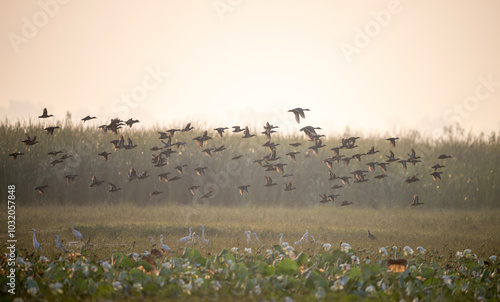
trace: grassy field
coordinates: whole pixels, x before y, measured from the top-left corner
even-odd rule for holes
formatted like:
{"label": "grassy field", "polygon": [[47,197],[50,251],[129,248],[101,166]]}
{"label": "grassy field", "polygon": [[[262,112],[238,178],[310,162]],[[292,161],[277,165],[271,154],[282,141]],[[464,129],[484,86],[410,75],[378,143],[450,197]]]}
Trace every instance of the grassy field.
{"label": "grassy field", "polygon": [[[150,235],[158,242],[162,233],[165,244],[178,253],[188,245],[177,243],[178,239],[187,235],[189,227],[193,227],[195,232],[201,236],[201,223],[206,227],[205,235],[211,244],[198,247],[203,254],[218,253],[223,249],[251,247],[255,249],[259,248],[260,244],[247,244],[244,232],[250,230],[258,234],[260,240],[269,247],[279,243],[280,232],[284,234],[283,240],[291,244],[300,239],[306,230],[317,240],[323,243],[330,243],[334,247],[340,247],[340,242],[347,242],[354,248],[364,248],[371,251],[377,251],[381,246],[388,247],[421,246],[430,251],[434,250],[455,252],[469,248],[482,257],[500,253],[500,211],[458,210],[446,210],[430,211],[423,208],[391,209],[373,209],[335,206],[328,204],[306,208],[264,207],[240,207],[234,208],[211,206],[188,207],[175,205],[163,206],[136,206],[112,205],[84,206],[68,208],[60,206],[21,206],[17,213],[17,221],[18,247],[27,249],[29,253],[33,251],[31,229],[37,229],[37,238],[44,248],[44,255],[55,256],[56,251],[53,237],[57,234],[66,243],[76,240],[71,232],[71,222],[75,222],[75,228],[79,231],[95,245],[87,247],[90,256],[96,255],[102,258],[109,258],[113,251],[134,252],[140,253],[151,247]],[[295,247],[317,253],[322,250],[319,244],[308,244]],[[368,239],[367,230],[371,231],[378,239],[372,240]]]}
{"label": "grassy field", "polygon": [[[233,301],[285,300],[290,297],[295,301],[323,299],[345,301],[365,299],[385,301],[415,300],[430,301],[498,299],[500,293],[498,272],[500,268],[495,257],[500,253],[500,210],[429,210],[424,208],[376,209],[327,205],[301,208],[250,206],[229,207],[209,206],[188,207],[179,205],[151,206],[113,205],[107,204],[94,206],[19,206],[17,210],[17,225],[16,296],[27,299],[132,300],[139,298],[154,301],[169,299]],[[161,234],[172,252],[155,259],[140,256],[152,247],[148,236],[153,236],[157,243]],[[184,244],[176,241],[187,234],[188,227],[193,226],[196,233],[201,233],[200,224],[204,224],[209,244]],[[393,273],[386,269],[387,258],[406,258],[409,263],[404,272]],[[2,257],[0,273],[1,290],[7,300],[14,296],[7,294],[7,260]],[[73,220],[77,229],[86,237],[85,243],[71,244],[75,240],[70,229]],[[37,230],[37,240],[42,244],[43,253],[33,252],[31,227]],[[247,229],[257,233],[263,244],[248,243],[244,234]],[[61,255],[56,249],[54,241],[55,234],[72,252]],[[318,242],[293,245],[307,230]],[[279,233],[284,233],[284,240],[293,246],[292,250],[279,245]],[[352,249],[341,249],[341,242],[350,244]],[[368,238],[368,229],[378,238],[374,240]],[[385,256],[378,251],[384,246],[389,254]],[[415,252],[405,254],[406,245]],[[1,249],[3,257],[7,252],[5,244]],[[7,237],[2,234],[0,240],[6,243]],[[420,246],[426,248],[425,252],[417,251]]]}

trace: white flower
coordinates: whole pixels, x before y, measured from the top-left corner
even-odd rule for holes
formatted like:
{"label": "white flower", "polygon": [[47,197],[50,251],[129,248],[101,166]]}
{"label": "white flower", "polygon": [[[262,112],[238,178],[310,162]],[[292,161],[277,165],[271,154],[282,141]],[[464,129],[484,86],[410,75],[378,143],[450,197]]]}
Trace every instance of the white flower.
{"label": "white flower", "polygon": [[244,251],[245,253],[249,254],[253,253],[252,252],[251,248],[245,248]]}
{"label": "white flower", "polygon": [[345,252],[347,252],[352,249],[350,245],[347,243],[342,243],[341,246],[341,250]]}
{"label": "white flower", "polygon": [[116,291],[118,291],[122,289],[122,285],[121,285],[120,281],[114,281],[112,284],[113,289]]}
{"label": "white flower", "polygon": [[40,290],[38,284],[34,281],[32,277],[28,277],[28,288],[27,292],[32,296],[36,296],[39,292]]}
{"label": "white flower", "polygon": [[444,275],[441,277],[443,281],[446,285],[451,286],[452,284],[452,280],[448,275]]}
{"label": "white flower", "polygon": [[188,283],[184,285],[183,288],[185,292],[189,295],[191,295],[192,285],[191,283]]}
{"label": "white flower", "polygon": [[408,246],[406,246],[402,249],[404,249],[404,254],[407,255],[413,255],[414,251]]}
{"label": "white flower", "polygon": [[105,272],[107,272],[113,267],[106,261],[105,261],[101,263],[101,265],[103,268]]}
{"label": "white flower", "polygon": [[49,288],[56,294],[61,294],[63,293],[62,289],[63,285],[61,283],[57,282],[55,283],[53,283],[49,284]]}
{"label": "white flower", "polygon": [[463,253],[466,257],[468,255],[471,254],[471,249],[465,249]]}
{"label": "white flower", "polygon": [[294,248],[291,246],[289,246],[285,248],[285,251],[289,253],[294,251]]}
{"label": "white flower", "polygon": [[31,289],[30,287],[27,291],[31,296],[35,296],[37,295],[39,290],[37,288],[33,287]]}
{"label": "white flower", "polygon": [[21,257],[17,257],[16,259],[16,263],[19,265],[25,265],[25,262],[23,258]]}
{"label": "white flower", "polygon": [[326,295],[326,293],[323,287],[319,286],[321,287],[318,287],[316,292],[315,294],[315,298],[317,299],[321,299],[325,297]]}
{"label": "white flower", "polygon": [[218,282],[220,281],[213,281],[211,282],[213,289],[214,287],[214,290],[218,291],[221,287],[220,283]]}
{"label": "white flower", "polygon": [[86,263],[82,263],[81,266],[80,271],[81,269],[82,274],[87,278],[89,275],[89,269],[87,264]]}
{"label": "white flower", "polygon": [[354,255],[353,256],[352,254],[351,259],[354,265],[355,264],[360,264],[360,261],[358,257]]}
{"label": "white flower", "polygon": [[272,255],[273,253],[273,251],[269,249],[267,249],[266,252],[267,255]]}
{"label": "white flower", "polygon": [[283,242],[282,247],[285,248],[289,246],[288,242]]}
{"label": "white flower", "polygon": [[39,261],[42,263],[47,263],[51,261],[46,257],[42,255],[41,257],[40,255]]}
{"label": "white flower", "polygon": [[456,257],[458,258],[462,258],[463,257],[463,253],[458,251],[456,253]]}
{"label": "white flower", "polygon": [[388,253],[385,247],[381,247],[379,250],[379,253],[385,256],[389,255],[388,254]]}
{"label": "white flower", "polygon": [[397,250],[397,246],[393,246],[392,249],[392,250],[396,251]]}
{"label": "white flower", "polygon": [[133,286],[133,290],[137,291],[138,292],[142,291],[143,287],[141,283],[137,282],[138,283],[134,283]]}
{"label": "white flower", "polygon": [[420,246],[419,245],[416,249],[420,252],[418,253],[424,254],[426,251],[426,249]]}
{"label": "white flower", "polygon": [[381,280],[377,282],[377,286],[384,292],[386,291],[386,286],[384,280]]}
{"label": "white flower", "polygon": [[239,249],[240,248],[234,247],[232,248],[231,248],[230,252],[235,254],[238,253]]}
{"label": "white flower", "polygon": [[496,261],[497,260],[497,256],[495,255],[493,255],[488,258],[492,261]]}
{"label": "white flower", "polygon": [[205,281],[201,278],[198,278],[194,280],[194,283],[196,287],[200,287],[203,283]]}
{"label": "white flower", "polygon": [[374,286],[372,285],[368,286],[365,290],[365,292],[367,292],[369,294],[373,294],[376,290]]}
{"label": "white flower", "polygon": [[325,251],[329,251],[331,248],[331,244],[327,243],[324,243],[326,244],[322,244],[324,245],[322,246]]}
{"label": "white flower", "polygon": [[341,279],[337,279],[334,283],[330,288],[331,290],[338,291],[342,290],[344,288],[344,284]]}
{"label": "white flower", "polygon": [[339,266],[344,272],[349,270],[350,269],[350,265],[346,263],[342,264],[339,265]]}

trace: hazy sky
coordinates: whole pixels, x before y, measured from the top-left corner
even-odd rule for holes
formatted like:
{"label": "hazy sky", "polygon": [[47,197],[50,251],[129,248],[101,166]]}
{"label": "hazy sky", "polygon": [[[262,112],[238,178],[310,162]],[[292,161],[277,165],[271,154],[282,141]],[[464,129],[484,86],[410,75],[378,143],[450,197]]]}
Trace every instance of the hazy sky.
{"label": "hazy sky", "polygon": [[37,1],[0,1],[0,107],[3,119],[36,118],[45,106],[57,118],[63,119],[67,110],[78,120],[88,114],[97,116],[96,126],[114,117],[139,119],[143,125],[154,124],[167,125],[174,122],[199,121],[218,126],[249,125],[262,126],[267,120],[288,129],[299,128],[288,109],[302,107],[311,109],[301,126],[310,125],[341,131],[348,125],[353,129],[381,132],[404,127],[430,133],[454,122],[459,122],[468,130],[500,131],[500,0],[478,1],[301,1],[285,0],[127,1],[73,1],[41,0]]}

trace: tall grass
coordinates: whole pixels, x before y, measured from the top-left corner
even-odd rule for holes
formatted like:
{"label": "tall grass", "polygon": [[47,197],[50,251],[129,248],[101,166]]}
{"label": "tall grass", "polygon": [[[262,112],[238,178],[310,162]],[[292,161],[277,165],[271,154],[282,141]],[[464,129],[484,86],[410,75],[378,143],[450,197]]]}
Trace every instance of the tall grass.
{"label": "tall grass", "polygon": [[[307,148],[312,145],[301,132],[290,135],[280,135],[279,127],[271,140],[279,145],[276,153],[282,158],[275,162],[286,163],[285,173],[294,173],[293,177],[285,179],[278,172],[267,172],[253,161],[270,153],[268,147],[260,147],[266,140],[259,129],[250,130],[258,136],[244,140],[241,133],[229,133],[220,139],[210,125],[195,125],[191,132],[176,132],[171,142],[186,142],[185,146],[173,149],[178,154],[172,154],[166,166],[156,167],[151,164],[151,154],[159,154],[149,149],[154,146],[164,147],[157,133],[168,128],[125,127],[118,132],[139,146],[130,150],[113,150],[111,140],[118,139],[120,135],[101,133],[95,123],[72,123],[70,119],[51,123],[44,121],[11,123],[6,121],[0,124],[0,137],[2,146],[0,180],[2,190],[9,184],[15,184],[17,200],[27,204],[65,204],[130,203],[139,205],[178,204],[197,206],[209,204],[230,206],[247,205],[270,205],[303,206],[319,204],[319,194],[340,193],[339,199],[327,206],[339,207],[339,201],[346,200],[353,202],[354,207],[384,208],[409,206],[414,193],[418,193],[425,208],[482,208],[498,207],[500,199],[500,143],[495,132],[487,138],[483,135],[475,136],[466,133],[458,126],[446,128],[444,136],[438,139],[425,138],[417,131],[401,131],[390,135],[400,137],[395,148],[390,147],[385,135],[372,133],[357,140],[358,148],[350,150],[341,149],[341,154],[348,156],[358,153],[366,153],[372,145],[381,152],[374,155],[363,156],[360,163],[353,159],[348,165],[341,163],[334,165],[333,172],[338,176],[350,176],[353,170],[368,170],[367,161],[383,162],[391,149],[398,157],[405,160],[412,147],[423,162],[413,165],[409,163],[405,172],[397,161],[388,166],[388,177],[380,180],[372,177],[383,173],[379,168],[367,174],[368,182],[354,183],[337,190],[330,189],[333,184],[340,184],[339,180],[329,181],[328,168],[322,160],[332,156],[330,148],[341,145],[340,138],[358,135],[347,128],[344,132],[330,133],[322,139],[326,147],[320,149],[317,157]],[[212,138],[205,143],[204,148],[218,147],[224,144],[227,150],[206,157],[191,138],[201,134],[204,129]],[[89,189],[91,175],[114,184],[123,189],[115,193],[109,193],[107,184]],[[150,178],[128,182],[126,172],[132,166],[139,172],[147,170]],[[50,162],[57,158],[46,154],[59,149],[72,157],[53,167]],[[430,175],[433,170],[429,167],[438,163],[444,165],[441,181],[434,181]],[[157,174],[170,171],[170,177],[180,176],[181,180],[167,183],[158,181]],[[25,146],[22,142],[27,132],[41,142],[33,146]],[[79,174],[76,183],[67,186],[63,177],[67,174]],[[44,127],[56,124],[61,127],[53,136],[45,134]],[[265,188],[264,174],[271,176],[278,185]],[[285,154],[293,150],[300,151],[294,164]],[[208,167],[205,176],[197,176],[193,169],[202,166]],[[283,191],[285,180],[290,180],[296,189],[290,192]],[[236,188],[248,184],[250,194],[241,196]],[[403,181],[417,172],[420,181],[409,184]],[[41,185],[50,185],[43,196],[33,189]],[[18,150],[25,154],[14,161],[7,155]],[[200,185],[199,192],[194,196],[186,189],[193,185]],[[184,174],[178,174],[174,167],[183,164],[188,165]],[[108,162],[96,154],[103,151],[111,152]],[[212,198],[200,199],[210,188],[215,190]],[[453,159],[437,160],[440,154],[452,155]],[[288,144],[292,142],[302,142],[301,146],[294,148]],[[159,196],[149,196],[153,190],[163,191]],[[240,154],[245,156],[237,160],[230,159]],[[183,128],[180,123],[170,128]]]}
{"label": "tall grass", "polygon": [[[232,208],[221,206],[202,207],[185,217],[186,206],[173,204],[161,206],[142,206],[126,204],[109,205],[65,207],[56,205],[40,206],[20,205],[17,216],[18,223],[16,231],[18,242],[17,246],[21,250],[33,251],[31,229],[36,228],[37,240],[41,243],[46,256],[54,256],[58,254],[54,242],[54,236],[58,234],[65,244],[76,240],[71,231],[71,222],[75,222],[75,229],[81,232],[90,243],[91,253],[103,258],[109,257],[114,250],[141,252],[151,247],[150,235],[158,243],[160,235],[164,235],[164,241],[177,255],[184,247],[192,245],[176,242],[180,238],[186,236],[190,226],[201,237],[201,223],[205,226],[205,237],[211,241],[209,245],[193,245],[206,253],[218,253],[224,248],[229,249],[233,247],[258,249],[260,246],[252,236],[253,243],[247,243],[244,232],[250,230],[258,234],[260,240],[269,247],[273,244],[279,243],[280,233],[284,234],[283,240],[291,245],[302,237],[306,229],[317,240],[323,243],[330,243],[335,248],[340,248],[340,242],[348,242],[354,249],[363,248],[375,252],[382,246],[413,247],[422,246],[430,252],[444,249],[453,253],[469,248],[480,257],[486,258],[493,254],[499,254],[499,210],[461,210],[457,209],[428,211],[422,208],[416,209],[389,209],[382,211],[374,211],[369,208],[343,207],[338,209],[327,205],[306,208],[247,206]],[[306,250],[309,254],[322,252],[321,245],[311,243],[293,246],[299,250]],[[372,240],[368,239],[367,230],[371,231],[378,239]],[[6,233],[2,233],[0,239],[6,240]],[[1,247],[2,252],[7,250]]]}

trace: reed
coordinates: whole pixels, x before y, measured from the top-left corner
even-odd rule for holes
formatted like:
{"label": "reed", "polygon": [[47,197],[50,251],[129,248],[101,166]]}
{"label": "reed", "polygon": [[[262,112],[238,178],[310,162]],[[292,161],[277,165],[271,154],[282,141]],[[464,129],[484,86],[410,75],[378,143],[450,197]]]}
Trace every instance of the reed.
{"label": "reed", "polygon": [[[219,138],[213,126],[194,124],[195,129],[189,132],[176,132],[171,142],[186,142],[185,146],[171,148],[177,152],[169,156],[167,166],[155,167],[151,162],[151,155],[161,151],[149,151],[154,146],[164,147],[157,132],[168,130],[159,126],[148,128],[135,125],[121,129],[118,135],[101,132],[96,123],[76,124],[67,119],[50,123],[59,127],[52,136],[42,129],[50,125],[48,121],[19,121],[15,123],[5,121],[0,124],[0,135],[2,148],[0,182],[3,189],[9,184],[16,184],[17,198],[27,204],[73,204],[128,203],[140,205],[154,205],[171,204],[190,205],[205,204],[230,206],[251,205],[313,206],[319,203],[321,194],[341,194],[334,202],[328,202],[327,206],[338,207],[343,200],[353,201],[352,207],[387,208],[402,208],[409,207],[416,193],[425,208],[491,208],[500,205],[500,143],[496,134],[474,136],[458,126],[445,128],[443,137],[436,139],[424,137],[417,131],[402,130],[398,133],[384,134],[370,133],[365,136],[347,128],[342,133],[326,133],[322,140],[326,147],[320,149],[316,157],[308,147],[312,145],[301,132],[281,136],[279,127],[271,140],[278,145],[277,156],[282,158],[273,163],[284,163],[284,173],[295,175],[286,179],[276,171],[267,172],[253,161],[270,153],[270,149],[262,146],[266,141],[261,129],[250,129],[257,137],[242,139],[242,133],[233,134],[227,130],[223,138]],[[323,159],[333,156],[330,148],[341,145],[341,137],[360,136],[356,143],[360,147],[349,150],[341,149],[341,154],[348,156],[366,152],[373,146],[381,152],[361,157],[361,162],[351,158],[349,165],[334,164],[332,172],[339,176],[352,176],[351,171],[368,169],[367,162],[384,162],[391,149],[397,158],[407,159],[412,147],[421,161],[415,165],[408,163],[405,171],[397,161],[389,164],[386,178],[376,180],[375,175],[384,174],[379,167],[366,175],[369,181],[351,184],[335,190],[330,188],[335,184],[341,184],[339,180],[329,180],[328,168]],[[213,139],[205,141],[204,149],[225,145],[226,149],[206,157],[192,138],[201,134],[205,129]],[[121,134],[139,146],[130,150],[114,150],[110,141],[119,138]],[[119,186],[121,190],[110,194],[107,183],[98,187],[89,188],[91,175]],[[151,178],[127,182],[126,173],[132,165],[138,173],[147,170]],[[435,181],[430,174],[435,171],[430,167],[438,163],[444,165],[442,179]],[[159,182],[157,175],[168,172],[182,179],[172,182]],[[22,143],[27,132],[41,142],[33,146],[27,146]],[[68,174],[79,174],[74,184],[67,185],[63,177]],[[49,164],[64,153],[73,156],[54,166]],[[393,149],[385,139],[390,136],[401,137]],[[284,181],[291,181],[296,190],[284,192]],[[208,167],[204,176],[198,176],[193,170],[198,167]],[[240,195],[237,187],[249,185],[249,194]],[[25,153],[15,161],[7,155],[17,151]],[[276,186],[266,187],[265,175],[271,176]],[[419,182],[405,183],[407,178],[418,173]],[[194,197],[187,188],[194,185],[201,186]],[[34,188],[42,185],[49,185],[42,196]],[[174,167],[187,164],[184,174],[179,174]],[[215,190],[211,198],[198,198],[211,189]],[[285,153],[297,151],[295,164]],[[107,162],[98,154],[105,151],[111,153]],[[64,151],[59,156],[49,156],[48,151]],[[440,154],[452,155],[452,159],[438,160]],[[290,147],[291,142],[301,142],[302,146]],[[150,196],[155,189],[164,193]],[[169,128],[183,128],[182,123]],[[236,155],[243,155],[240,159],[232,160]]]}

